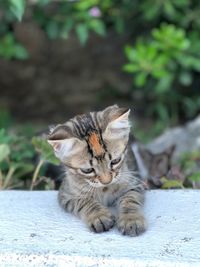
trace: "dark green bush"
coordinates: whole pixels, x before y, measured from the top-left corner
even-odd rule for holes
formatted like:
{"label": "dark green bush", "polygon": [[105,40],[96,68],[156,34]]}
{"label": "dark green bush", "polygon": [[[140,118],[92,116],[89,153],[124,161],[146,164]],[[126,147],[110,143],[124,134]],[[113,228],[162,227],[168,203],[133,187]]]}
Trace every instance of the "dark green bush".
{"label": "dark green bush", "polygon": [[194,94],[189,91],[187,95],[182,95],[183,89],[191,90],[193,86],[194,74],[200,71],[200,53],[192,48],[192,40],[186,36],[185,30],[170,24],[161,24],[160,28],[156,28],[152,30],[151,37],[147,40],[141,40],[137,41],[134,47],[126,46],[125,51],[129,63],[123,66],[125,71],[133,74],[135,85],[145,91],[146,97],[154,100],[154,112],[158,113],[159,117],[167,122],[170,118],[177,122],[177,116],[181,107],[185,111],[185,115],[193,115],[200,109],[200,96],[197,89],[195,94],[195,87],[194,90]]}
{"label": "dark green bush", "polygon": [[123,35],[129,36],[129,43],[125,47],[125,54],[127,58],[127,62],[123,67],[124,71],[128,72],[133,78],[133,87],[129,89],[142,96],[143,102],[149,101],[153,104],[147,106],[145,110],[147,116],[153,115],[154,117],[165,121],[165,124],[194,117],[200,109],[200,97],[199,90],[200,80],[199,76],[200,68],[200,52],[199,48],[200,42],[200,5],[199,1],[179,0],[161,0],[157,1],[149,0],[140,1],[126,0],[100,0],[62,1],[40,0],[36,1],[14,0],[5,0],[0,3],[1,11],[0,22],[0,56],[9,59],[15,58],[20,59],[26,59],[28,56],[27,52],[23,46],[17,42],[14,35],[13,26],[17,20],[19,21],[23,19],[25,8],[29,11],[28,13],[32,18],[47,34],[51,38],[62,38],[67,39],[72,32],[76,33],[82,45],[86,43],[91,33],[94,32],[102,37],[106,35],[110,30],[114,30]]}

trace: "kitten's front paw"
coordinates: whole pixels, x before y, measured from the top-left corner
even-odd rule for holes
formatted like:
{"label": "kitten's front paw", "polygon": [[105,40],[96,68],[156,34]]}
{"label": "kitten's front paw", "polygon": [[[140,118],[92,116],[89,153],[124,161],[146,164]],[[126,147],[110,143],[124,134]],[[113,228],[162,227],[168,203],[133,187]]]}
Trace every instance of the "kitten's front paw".
{"label": "kitten's front paw", "polygon": [[117,227],[120,232],[124,235],[135,236],[137,236],[145,232],[147,226],[146,221],[143,215],[141,214],[133,214],[129,213],[131,214],[124,214],[120,216],[117,222]]}
{"label": "kitten's front paw", "polygon": [[105,211],[101,212],[94,214],[89,217],[87,222],[89,227],[93,232],[100,233],[106,231],[107,231],[113,227],[115,223],[115,217],[108,211]]}

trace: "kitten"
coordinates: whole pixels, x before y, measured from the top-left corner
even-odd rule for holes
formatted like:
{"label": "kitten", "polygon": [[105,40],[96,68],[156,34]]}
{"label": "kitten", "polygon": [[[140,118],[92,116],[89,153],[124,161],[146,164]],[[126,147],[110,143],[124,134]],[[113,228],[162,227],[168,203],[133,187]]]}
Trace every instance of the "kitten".
{"label": "kitten", "polygon": [[170,171],[172,167],[172,163],[171,160],[175,149],[175,145],[172,145],[163,151],[159,153],[153,153],[148,149],[144,147],[141,143],[138,143],[134,138],[134,143],[132,144],[132,148],[138,167],[140,174],[142,178],[146,183],[148,188],[150,189],[159,188],[162,186],[162,181],[159,179],[163,177],[163,176],[167,176]]}
{"label": "kitten", "polygon": [[[116,220],[117,227],[122,234],[131,236],[135,236],[144,232],[146,228],[146,222],[142,210],[144,199],[144,188],[143,183],[138,173],[135,159],[128,143],[129,139],[130,126],[128,118],[130,111],[115,105],[109,107],[102,111],[79,115],[65,123],[56,126],[49,134],[48,141],[54,149],[55,154],[66,167],[66,175],[60,188],[58,197],[60,205],[67,211],[79,216],[88,226],[94,232],[100,232],[107,231],[114,226]],[[114,206],[118,209],[116,219],[107,207]]]}

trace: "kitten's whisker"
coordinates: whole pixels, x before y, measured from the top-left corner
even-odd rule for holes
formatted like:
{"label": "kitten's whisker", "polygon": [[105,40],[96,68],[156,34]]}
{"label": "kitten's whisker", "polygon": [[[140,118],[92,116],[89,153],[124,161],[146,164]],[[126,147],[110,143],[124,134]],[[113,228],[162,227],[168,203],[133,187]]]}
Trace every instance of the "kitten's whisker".
{"label": "kitten's whisker", "polygon": [[137,183],[137,182],[141,185],[142,185],[146,186],[146,182],[145,181],[137,180],[138,179],[130,180],[129,178],[129,182],[132,182]]}
{"label": "kitten's whisker", "polygon": [[137,171],[120,171],[120,174],[128,175],[127,174],[133,175],[137,175],[141,174]]}
{"label": "kitten's whisker", "polygon": [[[142,178],[137,176],[133,175],[133,173],[127,172],[121,172],[118,174],[124,176],[128,178],[130,178],[128,177],[136,179],[137,180],[142,181]],[[135,172],[134,174],[136,174]]]}
{"label": "kitten's whisker", "polygon": [[124,175],[120,173],[117,177],[117,182],[120,183],[125,183],[129,184],[139,182],[139,184],[145,186],[146,188],[146,182],[142,180],[142,179],[135,176],[129,174],[128,176],[128,174]]}

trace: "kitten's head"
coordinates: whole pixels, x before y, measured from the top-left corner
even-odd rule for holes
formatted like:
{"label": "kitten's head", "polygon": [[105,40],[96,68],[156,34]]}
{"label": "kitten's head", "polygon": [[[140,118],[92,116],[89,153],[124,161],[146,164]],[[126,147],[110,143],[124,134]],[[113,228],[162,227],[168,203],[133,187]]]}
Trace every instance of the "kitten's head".
{"label": "kitten's head", "polygon": [[140,153],[144,162],[145,165],[148,171],[148,176],[150,187],[161,187],[162,183],[160,179],[164,176],[166,176],[169,171],[171,168],[171,160],[175,149],[175,145],[172,145],[166,149],[162,152],[155,154],[144,148],[140,148]]}
{"label": "kitten's head", "polygon": [[128,118],[130,110],[118,107],[117,105],[109,107],[102,111],[96,112],[91,112],[88,114],[79,115],[73,118],[64,124],[58,125],[52,130],[49,136],[48,141],[52,146],[57,157],[67,166],[69,171],[81,178],[86,179],[91,186],[98,187],[103,186],[111,183],[117,181],[117,176],[122,165],[124,159],[129,136],[130,126]]}

